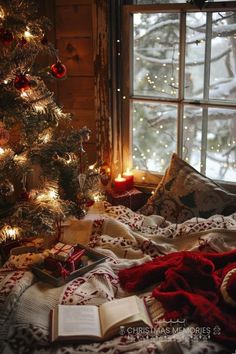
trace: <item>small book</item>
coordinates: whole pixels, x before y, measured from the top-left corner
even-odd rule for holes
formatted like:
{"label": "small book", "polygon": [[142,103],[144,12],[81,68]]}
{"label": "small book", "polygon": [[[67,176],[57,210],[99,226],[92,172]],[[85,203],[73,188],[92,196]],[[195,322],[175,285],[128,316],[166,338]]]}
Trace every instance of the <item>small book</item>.
{"label": "small book", "polygon": [[105,340],[119,333],[121,326],[130,327],[135,327],[139,326],[148,327],[152,327],[152,321],[144,300],[134,295],[128,297],[107,302],[99,306],[93,305],[58,305],[51,313],[51,341],[66,340],[72,341],[79,340],[89,340],[98,341]]}

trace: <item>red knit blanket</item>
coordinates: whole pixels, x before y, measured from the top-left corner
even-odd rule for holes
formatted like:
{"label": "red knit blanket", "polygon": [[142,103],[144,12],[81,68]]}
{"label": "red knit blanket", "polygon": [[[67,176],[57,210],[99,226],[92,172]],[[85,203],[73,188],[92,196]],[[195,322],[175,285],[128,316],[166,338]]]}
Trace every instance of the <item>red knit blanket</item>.
{"label": "red knit blanket", "polygon": [[157,283],[160,284],[153,290],[152,295],[161,302],[165,310],[165,320],[181,318],[189,319],[201,326],[205,326],[212,327],[219,326],[221,332],[214,335],[214,330],[212,338],[221,343],[234,349],[236,348],[236,309],[224,303],[219,289],[223,278],[229,270],[236,267],[236,250],[223,253],[202,253],[186,251],[172,253],[165,256],[158,257],[153,260],[145,264],[122,270],[119,273],[120,282],[122,287],[129,291],[142,290],[147,286]]}

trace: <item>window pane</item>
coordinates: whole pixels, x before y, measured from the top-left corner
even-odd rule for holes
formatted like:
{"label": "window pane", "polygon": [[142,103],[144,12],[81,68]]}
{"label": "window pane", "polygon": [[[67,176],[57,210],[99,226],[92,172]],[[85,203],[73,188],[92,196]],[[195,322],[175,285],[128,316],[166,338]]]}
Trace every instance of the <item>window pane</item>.
{"label": "window pane", "polygon": [[176,147],[177,133],[176,129],[177,115],[177,106],[168,104],[163,104],[144,102],[134,102],[132,111],[133,127],[133,168],[152,171],[156,171],[163,173],[167,167],[172,153],[176,151]]}
{"label": "window pane", "polygon": [[188,106],[186,106],[184,111],[183,122],[183,149],[182,147],[183,158],[186,162],[193,166],[196,170],[200,171],[201,163],[201,156],[202,134],[202,108],[198,107],[197,108]]}
{"label": "window pane", "polygon": [[205,13],[200,12],[198,13],[188,13],[186,16],[186,40],[185,63],[185,98],[203,99],[204,75],[204,69],[205,47],[205,39],[206,17]]}
{"label": "window pane", "polygon": [[210,87],[210,98],[215,99],[230,100],[234,100],[236,96],[235,94],[236,78],[236,35],[235,30],[236,18],[236,14],[231,12],[223,12],[219,13],[213,13],[212,37],[211,54],[211,64]]}
{"label": "window pane", "polygon": [[222,180],[227,181],[236,181],[236,116],[236,110],[226,109],[221,109],[209,109],[208,118],[208,143],[207,152],[206,171],[206,175],[214,179]]}
{"label": "window pane", "polygon": [[145,13],[141,14],[134,14],[133,17],[134,25],[133,32],[134,36],[133,55],[133,90],[135,95],[140,95],[167,98],[176,98],[178,94],[179,46],[179,14],[175,13],[168,13],[148,14]]}

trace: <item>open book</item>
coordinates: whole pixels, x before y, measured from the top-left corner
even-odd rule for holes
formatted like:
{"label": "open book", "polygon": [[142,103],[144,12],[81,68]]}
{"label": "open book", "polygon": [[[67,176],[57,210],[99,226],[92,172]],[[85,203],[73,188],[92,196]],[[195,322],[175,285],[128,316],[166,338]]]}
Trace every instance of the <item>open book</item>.
{"label": "open book", "polygon": [[134,295],[128,297],[107,302],[99,306],[93,305],[59,305],[52,311],[51,322],[51,341],[60,340],[104,340],[118,334],[120,330],[120,326],[130,327],[143,326],[147,326],[152,327],[152,322],[147,309],[145,302],[141,299]]}

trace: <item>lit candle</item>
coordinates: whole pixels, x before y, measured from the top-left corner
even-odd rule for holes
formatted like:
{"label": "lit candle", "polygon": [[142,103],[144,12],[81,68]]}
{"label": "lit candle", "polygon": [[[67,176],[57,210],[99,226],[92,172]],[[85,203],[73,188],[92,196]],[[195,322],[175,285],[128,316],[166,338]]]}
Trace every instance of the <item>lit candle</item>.
{"label": "lit candle", "polygon": [[134,181],[134,177],[132,173],[128,170],[130,169],[127,169],[126,172],[123,173],[123,177],[125,178],[126,182],[126,188],[129,190],[133,188]]}
{"label": "lit candle", "polygon": [[126,191],[126,179],[120,176],[122,175],[120,173],[117,178],[114,179],[114,186],[115,192],[120,193],[122,193]]}

